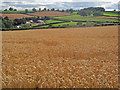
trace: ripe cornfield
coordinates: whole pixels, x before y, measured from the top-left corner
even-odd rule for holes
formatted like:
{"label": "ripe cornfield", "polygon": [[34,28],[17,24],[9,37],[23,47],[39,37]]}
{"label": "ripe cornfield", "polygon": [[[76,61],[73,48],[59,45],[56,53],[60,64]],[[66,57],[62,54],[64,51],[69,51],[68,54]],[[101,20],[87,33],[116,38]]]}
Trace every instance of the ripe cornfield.
{"label": "ripe cornfield", "polygon": [[3,31],[2,34],[2,87],[5,88],[118,88],[118,26],[106,26],[104,27],[92,27],[80,28],[46,29],[37,29],[33,30],[15,31]]}

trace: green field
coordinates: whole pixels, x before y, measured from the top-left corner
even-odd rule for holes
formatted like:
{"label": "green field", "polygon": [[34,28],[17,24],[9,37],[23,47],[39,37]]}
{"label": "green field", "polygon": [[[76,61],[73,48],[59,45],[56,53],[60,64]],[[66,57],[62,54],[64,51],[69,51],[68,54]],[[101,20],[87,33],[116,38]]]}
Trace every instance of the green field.
{"label": "green field", "polygon": [[73,15],[69,15],[71,16],[66,16],[58,17],[54,17],[54,19],[62,20],[71,21],[93,21],[104,22],[108,21],[106,22],[118,22],[118,19],[108,18],[100,18],[92,16],[87,16]]}
{"label": "green field", "polygon": [[51,20],[46,20],[45,22],[48,24],[52,23],[63,22],[63,21]]}
{"label": "green field", "polygon": [[117,13],[108,12],[104,12],[103,15],[108,16],[114,16],[118,17],[119,14]]}
{"label": "green field", "polygon": [[52,26],[54,27],[66,25],[73,26],[77,25],[78,22],[65,22],[65,23],[53,24]]}
{"label": "green field", "polygon": [[79,12],[73,12],[73,14],[77,14]]}
{"label": "green field", "polygon": [[[65,22],[65,23],[53,24],[51,24],[51,27],[56,27],[61,26],[59,27],[66,25],[72,26],[76,26],[78,22]],[[39,26],[33,28],[41,28],[46,27],[50,27],[50,25],[42,25],[44,26]]]}
{"label": "green field", "polygon": [[49,25],[43,25],[45,26],[39,26],[33,28],[38,28],[49,27]]}
{"label": "green field", "polygon": [[[25,13],[25,11],[0,11],[0,13]],[[29,13],[34,11],[28,11]]]}

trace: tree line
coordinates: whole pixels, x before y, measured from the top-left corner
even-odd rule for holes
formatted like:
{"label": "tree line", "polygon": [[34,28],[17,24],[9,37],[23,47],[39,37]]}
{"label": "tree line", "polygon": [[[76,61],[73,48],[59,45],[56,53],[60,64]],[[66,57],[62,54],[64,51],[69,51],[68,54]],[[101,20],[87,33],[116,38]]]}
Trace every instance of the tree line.
{"label": "tree line", "polygon": [[[16,28],[17,25],[25,24],[26,24],[26,22],[31,20],[36,23],[38,20],[43,20],[43,21],[51,19],[47,16],[45,16],[40,18],[39,16],[35,17],[28,17],[20,19],[17,19],[11,20],[7,17],[9,16],[7,16],[3,18],[0,16],[0,20],[2,20],[2,28]],[[25,25],[23,26],[26,27]]]}
{"label": "tree line", "polygon": [[[79,10],[80,9],[76,10],[72,9],[72,8],[64,10],[65,9],[60,9],[62,10],[53,8],[52,9],[44,8],[43,9],[39,8],[39,9],[34,8],[33,7],[32,12],[43,11],[54,11],[65,12],[69,13],[78,12],[77,14],[81,14],[83,16],[91,15],[91,14],[95,15],[95,16],[99,14],[100,16],[100,12],[104,12],[106,10],[104,8],[100,7],[88,7],[90,8],[86,8]],[[11,7],[7,10],[6,8],[4,11],[16,11],[18,10]],[[32,10],[25,9],[25,11],[24,9],[25,13],[27,13]]]}
{"label": "tree line", "polygon": [[3,10],[6,11],[16,11],[18,10],[11,7],[8,9]]}
{"label": "tree line", "polygon": [[81,15],[82,16],[92,16],[90,15],[95,16],[99,16],[103,15],[102,12],[105,12],[105,9],[101,7],[91,7],[82,9],[80,11],[79,10],[77,14]]}
{"label": "tree line", "polygon": [[[52,8],[53,9],[42,8],[44,9],[39,8],[38,10],[35,8],[32,9],[33,12],[42,11],[54,11],[67,12],[71,12],[71,14],[74,10],[75,11],[77,10],[69,9],[65,9],[67,10],[61,9],[63,10]],[[8,9],[3,10],[6,11],[16,11],[18,10],[11,7]],[[27,13],[30,11],[27,9],[24,10],[26,14]]]}

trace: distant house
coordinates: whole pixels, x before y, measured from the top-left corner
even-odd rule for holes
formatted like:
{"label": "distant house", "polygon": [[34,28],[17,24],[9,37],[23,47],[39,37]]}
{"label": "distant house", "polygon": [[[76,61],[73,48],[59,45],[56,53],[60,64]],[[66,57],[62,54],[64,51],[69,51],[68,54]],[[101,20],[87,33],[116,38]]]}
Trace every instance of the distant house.
{"label": "distant house", "polygon": [[37,23],[44,23],[44,21],[40,20],[38,20]]}
{"label": "distant house", "polygon": [[33,23],[33,20],[30,20],[30,23]]}
{"label": "distant house", "polygon": [[37,23],[44,24],[45,24],[43,20],[38,20]]}
{"label": "distant house", "polygon": [[26,22],[26,24],[29,24],[29,22]]}
{"label": "distant house", "polygon": [[18,25],[17,28],[20,28],[21,26],[22,25]]}

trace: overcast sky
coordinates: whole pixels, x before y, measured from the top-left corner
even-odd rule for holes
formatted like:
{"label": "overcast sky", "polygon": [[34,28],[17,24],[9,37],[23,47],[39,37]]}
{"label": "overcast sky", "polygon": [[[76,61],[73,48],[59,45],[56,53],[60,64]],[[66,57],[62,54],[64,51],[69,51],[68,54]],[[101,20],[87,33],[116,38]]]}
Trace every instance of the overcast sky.
{"label": "overcast sky", "polygon": [[118,0],[2,0],[2,2],[9,2],[13,1],[11,2],[16,1],[20,1],[33,2],[110,2],[115,3],[120,1]]}
{"label": "overcast sky", "polygon": [[[104,7],[106,9],[110,9],[108,10],[112,9],[110,10],[116,9],[118,8],[118,4],[119,0],[2,0],[2,4],[1,2],[0,6],[2,6],[2,10],[3,9],[11,7],[15,8],[19,10],[24,9],[40,8],[47,8],[52,9],[50,8],[63,9],[67,9],[71,8],[75,9],[79,9],[87,7]],[[66,2],[68,3],[65,3]]]}

